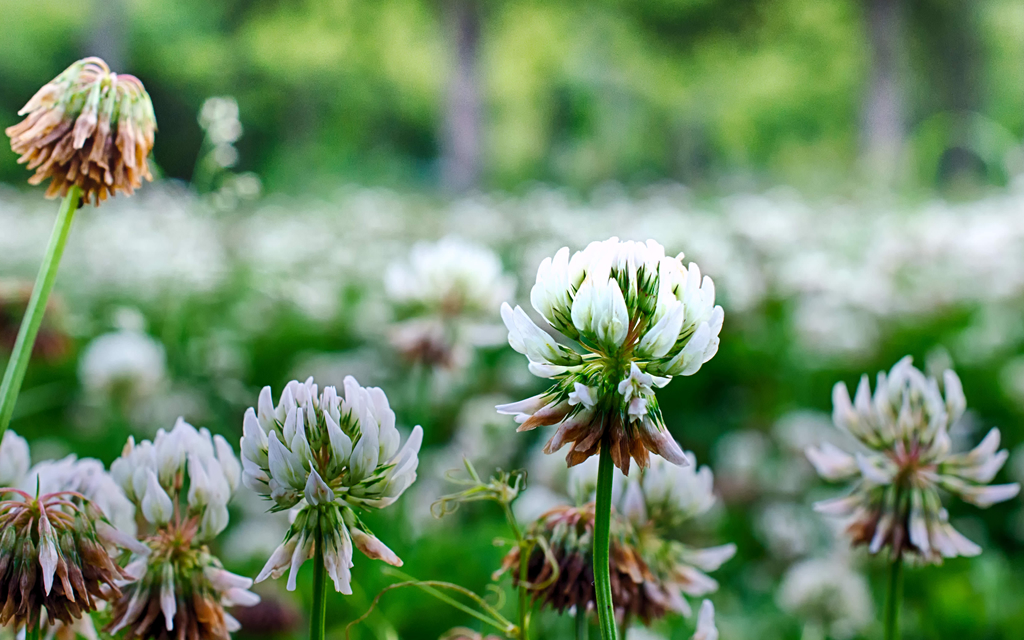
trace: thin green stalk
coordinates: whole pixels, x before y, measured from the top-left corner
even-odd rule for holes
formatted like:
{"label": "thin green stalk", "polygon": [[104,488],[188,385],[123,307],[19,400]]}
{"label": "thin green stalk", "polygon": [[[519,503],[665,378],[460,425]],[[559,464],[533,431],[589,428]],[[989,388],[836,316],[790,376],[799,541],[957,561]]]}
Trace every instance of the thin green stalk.
{"label": "thin green stalk", "polygon": [[26,640],[40,640],[41,632],[41,615],[37,620],[35,625],[30,629],[26,629]]}
{"label": "thin green stalk", "polygon": [[520,551],[519,584],[518,590],[519,596],[519,616],[520,640],[529,640],[530,605],[527,588],[528,569],[529,557],[532,551],[532,547],[519,541]]}
{"label": "thin green stalk", "polygon": [[884,640],[899,640],[900,636],[899,614],[902,603],[903,577],[903,567],[902,554],[891,562],[888,589],[888,594],[885,607],[884,619],[885,631]]}
{"label": "thin green stalk", "polygon": [[575,636],[576,640],[588,640],[588,626],[587,613],[585,605],[577,605],[575,617]]}
{"label": "thin green stalk", "polygon": [[54,227],[12,352],[0,388],[0,440],[9,426],[20,389],[29,363],[36,339],[54,283],[73,219],[81,198],[80,187],[72,186],[62,201]]}
{"label": "thin green stalk", "polygon": [[593,554],[595,585],[597,600],[597,610],[602,640],[617,640],[617,634],[612,597],[609,560],[612,481],[614,468],[612,462],[610,448],[610,432],[606,431],[603,437],[600,452],[596,504],[596,511]]}
{"label": "thin green stalk", "polygon": [[509,503],[503,501],[501,504],[510,528],[515,538],[520,551],[519,583],[518,590],[519,601],[518,605],[520,636],[520,640],[529,640],[530,605],[527,585],[529,559],[534,547],[526,543],[511,508]]}
{"label": "thin green stalk", "polygon": [[311,611],[310,626],[310,640],[323,640],[325,633],[326,587],[327,578],[322,546],[318,541],[315,548],[314,567],[313,602]]}

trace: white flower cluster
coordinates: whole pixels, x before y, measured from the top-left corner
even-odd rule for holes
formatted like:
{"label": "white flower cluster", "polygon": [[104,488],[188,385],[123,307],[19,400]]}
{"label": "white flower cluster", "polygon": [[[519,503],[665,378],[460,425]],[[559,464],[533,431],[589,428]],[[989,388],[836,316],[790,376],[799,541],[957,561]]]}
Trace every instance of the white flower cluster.
{"label": "white flower cluster", "polygon": [[361,387],[351,375],[344,380],[344,399],[330,386],[320,393],[312,378],[303,383],[292,381],[284,389],[275,407],[269,386],[261,391],[256,409],[247,409],[243,424],[242,452],[245,484],[272,503],[274,511],[301,507],[291,528],[260,574],[256,581],[289,573],[288,588],[293,591],[298,569],[317,547],[322,549],[326,566],[338,592],[350,594],[353,545],[368,556],[400,567],[402,561],[369,531],[354,510],[381,509],[393,504],[415,480],[423,429],[417,425],[402,448],[395,416],[382,389]]}
{"label": "white flower cluster", "polygon": [[27,441],[9,428],[4,433],[0,445],[0,487],[14,488],[20,485],[29,468],[30,463],[29,448]]}
{"label": "white flower cluster", "polygon": [[389,264],[385,277],[385,292],[399,321],[390,327],[389,341],[406,360],[448,370],[460,370],[470,361],[473,347],[492,346],[503,343],[504,339],[500,326],[493,322],[494,314],[500,303],[514,292],[514,282],[504,271],[499,256],[487,247],[449,236],[435,243],[420,242],[413,246],[408,260]]}
{"label": "white flower cluster", "polygon": [[867,375],[863,376],[852,401],[845,383],[839,382],[833,390],[833,418],[837,427],[853,435],[867,450],[850,454],[831,444],[807,448],[807,456],[822,478],[833,481],[852,479],[857,481],[850,495],[816,504],[817,509],[826,514],[849,517],[853,522],[850,529],[854,544],[868,544],[872,554],[890,546],[894,557],[909,551],[932,563],[960,555],[977,556],[982,549],[952,528],[938,492],[940,488],[982,508],[1013,498],[1019,493],[1019,484],[989,485],[1008,458],[1007,450],[999,451],[1000,431],[994,427],[976,448],[966,453],[953,453],[948,429],[963,413],[967,405],[959,379],[953,371],[946,370],[941,381],[927,377],[913,366],[909,356],[899,361],[888,374],[880,371],[873,395]]}
{"label": "white flower cluster", "polygon": [[127,629],[128,637],[162,637],[174,630],[179,638],[209,637],[226,640],[229,632],[240,630],[240,624],[222,609],[226,606],[251,606],[259,602],[259,596],[249,591],[253,580],[227,572],[206,545],[227,527],[229,518],[227,505],[241,480],[241,465],[229,443],[221,436],[196,428],[179,418],[171,431],[159,429],[153,441],[145,440],[137,444],[130,436],[120,456],[111,466],[111,475],[149,525],[140,536],[144,546],[134,552],[125,570],[128,577],[122,584],[123,594],[114,607],[110,633]]}
{"label": "white flower cluster", "polygon": [[202,105],[198,120],[206,135],[207,139],[213,148],[212,157],[218,166],[225,168],[230,168],[238,162],[238,153],[233,144],[242,137],[243,130],[239,117],[239,107],[236,100],[232,96],[208,98]]}
{"label": "white flower cluster", "polygon": [[87,345],[80,359],[79,368],[79,378],[85,390],[105,398],[123,393],[130,401],[154,394],[166,378],[166,356],[164,346],[145,333],[133,330],[121,330],[98,336]]}
{"label": "white flower cluster", "polygon": [[38,489],[41,494],[69,491],[81,494],[98,508],[114,527],[125,534],[134,538],[136,533],[135,508],[126,496],[119,485],[107,471],[99,460],[88,458],[79,459],[73,454],[62,459],[44,461],[36,464],[28,472],[21,484],[21,489],[33,493]]}
{"label": "white flower cluster", "polygon": [[532,321],[523,309],[504,304],[501,310],[513,349],[527,356],[533,374],[557,381],[547,392],[519,402],[497,407],[499,412],[515,415],[522,431],[545,425],[560,425],[544,449],[550,454],[573,442],[566,459],[571,467],[597,452],[605,432],[609,433],[613,461],[627,474],[631,456],[641,467],[646,466],[648,452],[658,454],[676,464],[686,464],[682,451],[666,430],[654,392],[678,375],[692,375],[717,352],[724,313],[716,304],[714,283],[693,262],[686,268],[679,257],[669,257],[657,242],[622,242],[613,237],[570,255],[567,247],[541,262],[531,296],[532,305],[556,331],[586,348],[586,355],[561,344]]}
{"label": "white flower cluster", "polygon": [[226,528],[229,518],[227,506],[240,481],[241,466],[229,443],[220,435],[212,436],[206,428],[197,429],[180,418],[170,432],[160,429],[152,442],[147,439],[137,444],[130,436],[120,456],[111,466],[111,475],[150,525],[158,530],[173,521],[190,520],[196,523],[196,541],[209,541]]}
{"label": "white flower cluster", "polygon": [[820,627],[828,637],[843,639],[853,638],[873,621],[874,612],[869,585],[864,576],[849,566],[844,558],[811,558],[795,564],[785,574],[777,594],[778,605],[784,610]]}
{"label": "white flower cluster", "polygon": [[420,242],[413,246],[407,262],[392,263],[385,273],[385,293],[394,304],[414,307],[443,316],[492,314],[502,302],[513,294],[514,281],[505,274],[497,253],[486,247],[450,235],[435,243]]}

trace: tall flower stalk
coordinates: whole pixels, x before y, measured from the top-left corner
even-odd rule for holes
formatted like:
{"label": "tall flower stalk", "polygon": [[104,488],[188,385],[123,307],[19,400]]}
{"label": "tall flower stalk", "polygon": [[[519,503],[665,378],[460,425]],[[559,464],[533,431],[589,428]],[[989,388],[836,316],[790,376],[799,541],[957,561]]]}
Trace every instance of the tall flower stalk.
{"label": "tall flower stalk", "polygon": [[866,544],[873,555],[888,548],[891,561],[888,594],[884,615],[885,639],[894,640],[900,637],[899,624],[904,559],[940,565],[944,558],[979,555],[982,549],[953,528],[940,498],[940,489],[982,508],[1016,497],[1020,489],[1018,484],[989,485],[1009,457],[1006,450],[1000,451],[1000,431],[994,427],[976,447],[969,452],[953,453],[949,427],[965,413],[966,401],[960,380],[952,370],[945,371],[941,379],[927,377],[912,365],[911,357],[902,358],[888,373],[880,371],[873,394],[868,377],[863,375],[852,401],[845,383],[839,382],[833,390],[833,420],[837,427],[851,434],[863,447],[852,455],[829,443],[806,451],[809,460],[823,478],[834,481],[850,479],[855,482],[849,495],[815,504],[818,512],[848,518],[847,532],[854,544]]}
{"label": "tall flower stalk", "polygon": [[153,145],[156,126],[152,103],[141,82],[135,76],[114,74],[101,59],[93,57],[78,61],[41,88],[18,113],[26,117],[21,122],[6,129],[13,151],[21,156],[17,160],[36,172],[28,181],[34,185],[51,180],[45,196],[63,198],[33,291],[0,387],[0,438],[9,425],[68,237],[75,213],[84,202],[98,203],[118,192],[130,194],[146,179],[152,180],[147,159]]}
{"label": "tall flower stalk", "polygon": [[692,263],[685,267],[680,256],[669,257],[657,242],[622,242],[615,238],[593,243],[570,257],[568,247],[541,262],[531,296],[532,305],[554,331],[581,346],[583,353],[557,341],[549,332],[537,326],[520,307],[501,306],[512,348],[528,357],[531,373],[555,381],[547,391],[522,401],[497,407],[499,412],[516,416],[520,431],[557,424],[558,428],[543,450],[551,454],[571,444],[566,460],[571,467],[599,454],[599,477],[596,505],[594,564],[598,613],[603,640],[617,638],[609,570],[610,516],[613,464],[627,475],[632,461],[645,468],[652,452],[679,466],[687,464],[685,454],[666,429],[654,390],[668,384],[675,375],[692,375],[717,352],[724,313],[716,304],[714,284]]}

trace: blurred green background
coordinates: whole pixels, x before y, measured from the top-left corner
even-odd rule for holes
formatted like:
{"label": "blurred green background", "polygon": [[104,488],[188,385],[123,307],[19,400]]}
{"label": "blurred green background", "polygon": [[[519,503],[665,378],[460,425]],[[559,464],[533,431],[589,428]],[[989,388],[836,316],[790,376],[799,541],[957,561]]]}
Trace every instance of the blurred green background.
{"label": "blurred green background", "polygon": [[[575,250],[610,236],[656,240],[696,261],[715,281],[726,316],[720,352],[695,377],[676,380],[659,395],[668,425],[682,445],[714,469],[722,506],[691,533],[695,542],[738,544],[739,554],[714,575],[722,587],[714,596],[723,640],[880,638],[885,562],[840,551],[828,525],[812,512],[811,502],[840,490],[815,480],[801,448],[828,436],[831,386],[888,368],[908,352],[920,367],[954,366],[963,380],[970,412],[957,429],[957,446],[972,446],[995,424],[1014,453],[999,481],[1024,478],[1024,73],[1024,4],[1017,0],[672,0],[572,2],[568,0],[0,0],[0,127],[18,122],[17,111],[37,88],[80,56],[94,54],[141,78],[152,95],[160,128],[154,154],[161,178],[134,197],[82,212],[71,235],[43,342],[32,364],[12,428],[31,441],[35,460],[72,453],[112,461],[128,435],[148,437],[179,415],[238,441],[242,414],[263,387],[314,374],[321,384],[340,384],[345,373],[385,388],[404,428],[422,422],[427,434],[419,481],[393,508],[368,520],[416,577],[452,580],[482,593],[504,552],[491,541],[507,534],[497,507],[471,504],[439,524],[426,513],[430,502],[452,488],[441,477],[466,453],[480,469],[526,467],[532,475],[523,503],[564,492],[564,482],[533,446],[547,434],[515,435],[513,421],[493,414],[493,405],[543,388],[504,342],[497,311],[456,319],[450,363],[404,359],[398,334],[410,319],[437,321],[430,309],[409,309],[388,292],[385,274],[419,242],[454,236],[494,251],[525,307],[539,261],[565,244]],[[951,503],[951,520],[986,553],[907,573],[906,639],[1016,639],[1024,626],[1024,505],[1019,498],[984,511]],[[30,188],[7,145],[0,148],[0,360],[5,359],[57,205]],[[380,608],[352,638],[429,639],[472,620],[413,589],[383,595]],[[230,568],[254,576],[283,531],[253,500],[239,499],[219,549]],[[295,595],[272,583],[259,587],[268,605],[245,622],[244,638],[302,638],[311,572],[307,567]],[[357,554],[353,597],[329,596],[329,637],[337,640],[392,576]],[[797,607],[780,594],[795,568],[811,558],[838,563],[806,587]],[[675,618],[656,626],[657,637],[689,638],[694,621]],[[539,638],[568,637],[570,620],[543,615]],[[869,610],[854,605],[866,583],[828,583],[844,571],[866,579]]]}
{"label": "blurred green background", "polygon": [[[513,189],[537,180],[587,189],[608,179],[636,186],[660,180],[730,186],[783,182],[826,191],[850,187],[852,178],[872,172],[911,187],[935,187],[961,178],[1002,185],[1020,164],[1019,143],[1024,132],[1024,7],[1016,0],[679,0],[574,2],[567,0],[385,0],[370,3],[353,0],[65,0],[4,0],[0,4],[8,29],[0,50],[0,124],[8,125],[33,90],[84,53],[96,54],[142,78],[154,98],[161,134],[154,156],[170,177],[189,179],[202,136],[194,117],[205,97],[226,94],[238,99],[247,136],[240,145],[242,168],[257,171],[271,190],[319,192],[339,180],[417,188],[481,186]],[[9,152],[0,154],[0,179],[21,180]]]}

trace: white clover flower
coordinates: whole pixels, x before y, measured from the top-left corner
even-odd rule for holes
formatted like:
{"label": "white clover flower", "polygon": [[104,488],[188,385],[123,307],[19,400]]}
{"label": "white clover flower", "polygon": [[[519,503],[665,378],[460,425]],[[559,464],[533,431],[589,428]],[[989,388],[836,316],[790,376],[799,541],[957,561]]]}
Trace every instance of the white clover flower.
{"label": "white clover flower", "polygon": [[136,444],[133,437],[129,437],[120,457],[112,463],[110,474],[150,525],[158,529],[172,522],[188,522],[196,528],[191,535],[199,542],[210,541],[227,527],[229,517],[227,505],[240,480],[241,466],[231,447],[222,436],[212,436],[208,430],[196,428],[179,418],[170,433],[160,429],[152,442],[147,440]]}
{"label": "white clover flower", "polygon": [[145,397],[158,389],[166,375],[166,355],[163,346],[147,334],[132,330],[121,330],[102,335],[91,341],[86,347],[79,363],[79,379],[87,390],[105,397],[121,392],[126,393],[131,398]]}
{"label": "white clover flower", "polygon": [[963,414],[966,404],[960,380],[952,370],[945,371],[942,381],[925,377],[907,357],[899,361],[888,374],[880,371],[873,395],[866,375],[862,377],[853,402],[844,383],[838,383],[833,390],[833,419],[837,427],[848,432],[868,448],[869,452],[850,454],[831,444],[807,448],[807,457],[822,477],[833,482],[853,478],[856,482],[850,495],[816,504],[821,513],[850,517],[849,533],[854,544],[868,544],[872,554],[888,546],[895,558],[906,552],[939,564],[943,558],[978,555],[982,549],[952,528],[939,495],[940,488],[982,508],[1013,498],[1019,493],[1019,484],[989,485],[1008,457],[1007,450],[999,451],[1000,431],[994,427],[976,448],[966,453],[952,454],[948,428]]}
{"label": "white clover flower", "polygon": [[389,338],[392,345],[406,360],[449,370],[461,370],[470,361],[473,347],[492,346],[503,343],[504,331],[491,321],[493,312],[514,290],[514,281],[504,272],[499,256],[487,247],[466,242],[454,237],[447,237],[436,243],[419,243],[414,246],[407,261],[391,263],[385,275],[385,292],[399,319],[390,329]]}
{"label": "white clover flower", "polygon": [[473,315],[482,316],[492,313],[514,290],[513,280],[505,274],[499,257],[491,249],[453,237],[447,237],[435,243],[420,242],[413,247],[408,262],[397,262],[390,265],[385,276],[385,290],[388,297],[395,304],[419,308],[424,311],[442,316]]}
{"label": "white clover flower", "polygon": [[228,96],[221,97],[211,97],[205,100],[200,110],[198,120],[212,144],[216,147],[230,146],[241,138],[243,131],[239,118],[239,107],[235,98]]}
{"label": "white clover flower", "polygon": [[21,485],[23,479],[28,471],[30,463],[29,447],[27,441],[9,428],[4,433],[0,445],[0,487],[16,487]]}
{"label": "white clover flower", "polygon": [[136,534],[135,507],[128,499],[119,485],[107,471],[99,460],[89,458],[79,459],[74,455],[70,455],[60,460],[51,460],[38,463],[31,468],[20,486],[24,490],[31,493],[38,488],[41,493],[55,493],[63,491],[70,491],[81,494],[98,508],[112,525],[125,534],[133,538]]}
{"label": "white clover flower", "polygon": [[229,606],[253,606],[260,598],[248,590],[253,580],[227,572],[206,545],[229,525],[227,505],[241,480],[241,465],[225,438],[196,428],[179,418],[171,431],[159,430],[154,440],[137,443],[130,437],[120,456],[111,466],[111,476],[144,519],[146,529],[139,534],[143,547],[135,550],[125,570],[130,577],[121,584],[123,595],[117,600],[107,632],[114,634],[123,630],[128,638],[155,638],[161,640],[228,640],[230,632],[240,629],[238,622],[223,610]]}
{"label": "white clover flower", "polygon": [[557,332],[583,346],[584,355],[556,341],[550,334],[536,325],[522,309],[504,304],[501,311],[512,348],[528,357],[533,374],[555,380],[553,387],[538,396],[498,407],[499,412],[516,416],[521,431],[556,424],[560,427],[544,448],[549,454],[572,442],[567,461],[572,467],[598,452],[604,434],[608,432],[613,461],[626,474],[632,457],[642,468],[648,464],[648,453],[656,453],[677,465],[687,464],[684,454],[665,427],[654,391],[678,375],[692,375],[717,352],[724,313],[716,304],[714,283],[694,264],[684,267],[680,256],[668,257],[658,242],[622,242],[615,238],[593,243],[570,257],[568,247],[541,262],[531,294],[532,305]]}
{"label": "white clover flower", "polygon": [[872,623],[874,616],[870,589],[865,577],[851,567],[841,558],[815,558],[795,564],[787,571],[777,593],[778,604],[784,610],[822,628],[828,636],[840,639],[854,637]]}
{"label": "white clover flower", "polygon": [[244,415],[242,446],[243,482],[258,494],[274,503],[272,510],[300,508],[282,544],[276,549],[257,579],[277,578],[289,571],[288,590],[295,590],[298,567],[312,556],[315,545],[322,545],[325,565],[337,591],[351,595],[351,574],[353,546],[369,557],[401,567],[402,561],[370,532],[356,515],[356,510],[382,509],[394,503],[415,480],[423,429],[417,426],[401,449],[395,416],[382,389],[361,387],[351,375],[344,380],[344,398],[340,397],[334,387],[326,387],[321,395],[311,377],[304,384],[293,380],[285,387],[275,407],[269,386],[261,390],[256,411],[250,407]]}

